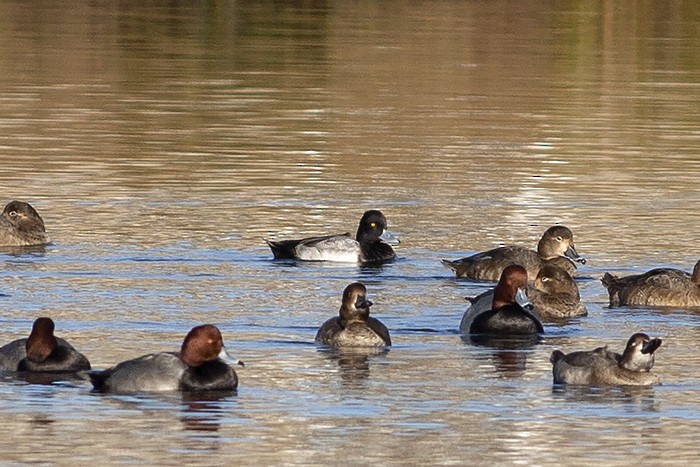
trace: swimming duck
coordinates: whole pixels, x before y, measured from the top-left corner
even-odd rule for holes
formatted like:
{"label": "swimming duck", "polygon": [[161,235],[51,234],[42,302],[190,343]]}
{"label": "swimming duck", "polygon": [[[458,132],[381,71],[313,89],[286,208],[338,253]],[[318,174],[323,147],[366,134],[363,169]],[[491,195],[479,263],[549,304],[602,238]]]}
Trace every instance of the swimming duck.
{"label": "swimming duck", "polygon": [[95,390],[102,392],[125,393],[170,391],[225,390],[237,389],[238,381],[237,374],[227,363],[243,365],[240,361],[232,359],[225,349],[222,336],[218,328],[213,325],[201,325],[191,329],[183,341],[180,352],[165,352],[146,355],[122,362],[107,370],[90,372],[89,376]]}
{"label": "swimming duck", "polygon": [[326,321],[319,329],[315,338],[315,342],[338,348],[355,347],[382,347],[392,345],[389,332],[385,325],[378,320],[369,316],[372,302],[368,300],[366,288],[363,284],[357,282],[349,285],[344,289],[339,315]]}
{"label": "swimming duck", "polygon": [[662,382],[658,376],[650,372],[654,364],[654,353],[663,342],[659,338],[652,339],[645,333],[636,333],[629,339],[622,355],[607,350],[607,346],[598,348],[591,351],[579,351],[566,354],[558,350],[553,351],[550,360],[553,365],[553,378],[554,384],[611,385],[625,385],[646,386]]}
{"label": "swimming duck", "polygon": [[503,270],[498,283],[494,291],[492,305],[490,309],[474,315],[469,323],[465,322],[466,314],[460,327],[463,331],[467,329],[470,334],[483,334],[503,336],[536,334],[545,332],[542,325],[537,317],[531,312],[532,306],[527,299],[525,292],[528,284],[526,269],[519,265],[509,265]]}
{"label": "swimming duck", "polygon": [[76,350],[66,341],[54,336],[55,324],[51,318],[41,317],[34,321],[31,332],[28,338],[24,338],[13,341],[0,348],[0,369],[10,371],[43,372],[73,372],[90,369],[90,364],[87,358]]}
{"label": "swimming duck", "polygon": [[34,208],[29,203],[18,201],[11,201],[5,207],[0,217],[0,245],[5,246],[23,246],[49,244],[51,241],[49,236],[46,232],[43,220]]}
{"label": "swimming duck", "polygon": [[564,269],[572,276],[576,274],[576,266],[574,261],[585,264],[586,260],[578,254],[575,248],[573,234],[571,230],[563,226],[553,226],[545,231],[538,243],[537,252],[520,246],[503,246],[484,252],[478,253],[468,257],[452,261],[442,259],[442,264],[455,272],[457,277],[488,281],[497,281],[505,267],[511,264],[518,264],[524,267],[530,277],[536,277],[541,267],[550,262]]}
{"label": "swimming duck", "polygon": [[608,289],[610,306],[618,306],[633,305],[689,307],[700,306],[700,260],[694,267],[692,275],[682,270],[667,268],[657,268],[641,274],[618,277],[606,272],[600,281]]}
{"label": "swimming duck", "polygon": [[366,264],[384,262],[395,259],[396,255],[391,245],[399,243],[387,230],[387,222],[385,217],[379,210],[370,210],[365,212],[359,223],[356,238],[352,238],[350,233],[306,238],[298,240],[283,240],[279,241],[265,240],[271,249],[275,259],[293,259],[309,261],[326,261],[349,262]]}
{"label": "swimming duck", "polygon": [[[543,321],[551,321],[571,317],[587,315],[586,307],[581,301],[578,287],[575,282],[567,272],[558,267],[548,264],[540,269],[533,285],[528,285],[526,294],[533,307],[532,313]],[[467,298],[472,304],[463,316],[460,328],[463,332],[467,332],[474,316],[491,308],[494,294],[494,288],[473,298]]]}

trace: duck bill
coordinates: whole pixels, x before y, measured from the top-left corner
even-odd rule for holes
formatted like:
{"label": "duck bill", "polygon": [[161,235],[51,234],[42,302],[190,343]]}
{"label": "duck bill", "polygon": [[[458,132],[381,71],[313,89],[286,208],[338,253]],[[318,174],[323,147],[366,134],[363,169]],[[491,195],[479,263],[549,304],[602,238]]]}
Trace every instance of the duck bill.
{"label": "duck bill", "polygon": [[355,304],[355,308],[360,309],[369,309],[373,304],[374,303],[364,298],[359,297]]}
{"label": "duck bill", "polygon": [[400,240],[392,233],[386,230],[385,229],[379,237],[379,239],[391,245],[396,245],[400,244]]}
{"label": "duck bill", "polygon": [[662,340],[657,338],[644,343],[642,347],[641,353],[644,354],[652,354],[658,349],[662,342]]}
{"label": "duck bill", "polygon": [[527,296],[524,289],[518,289],[516,293],[515,300],[518,305],[522,308],[528,311],[533,311],[534,307]]}
{"label": "duck bill", "polygon": [[224,346],[222,346],[222,348],[219,354],[218,353],[218,358],[225,362],[226,364],[231,365],[239,365],[243,367],[245,366],[243,361],[236,359],[229,354]]}
{"label": "duck bill", "polygon": [[574,261],[582,264],[586,264],[586,259],[578,254],[573,244],[570,244],[564,254],[566,257]]}

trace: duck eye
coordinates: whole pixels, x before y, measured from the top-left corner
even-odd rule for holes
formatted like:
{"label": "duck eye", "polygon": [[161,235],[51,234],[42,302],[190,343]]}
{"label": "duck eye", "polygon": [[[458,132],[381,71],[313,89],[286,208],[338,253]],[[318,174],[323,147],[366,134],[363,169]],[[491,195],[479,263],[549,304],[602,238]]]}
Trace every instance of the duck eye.
{"label": "duck eye", "polygon": [[561,236],[557,236],[555,239],[559,242],[563,241],[562,240],[562,237]]}
{"label": "duck eye", "polygon": [[13,210],[14,211],[11,211],[7,214],[11,217],[16,217],[18,214],[18,212]]}
{"label": "duck eye", "polygon": [[371,228],[375,228],[376,227],[376,223],[375,222],[371,222],[370,225]]}
{"label": "duck eye", "polygon": [[545,276],[546,277],[543,277],[541,278],[542,282],[546,282],[550,280],[550,278]]}

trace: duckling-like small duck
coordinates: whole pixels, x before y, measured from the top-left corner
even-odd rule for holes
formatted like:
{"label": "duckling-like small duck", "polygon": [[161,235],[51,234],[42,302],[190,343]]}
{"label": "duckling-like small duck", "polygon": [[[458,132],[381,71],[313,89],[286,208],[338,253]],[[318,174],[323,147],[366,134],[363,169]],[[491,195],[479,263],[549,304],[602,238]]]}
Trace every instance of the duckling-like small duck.
{"label": "duckling-like small duck", "polygon": [[366,264],[375,264],[389,261],[395,259],[396,255],[391,245],[400,243],[388,230],[386,218],[379,210],[369,210],[364,213],[359,223],[355,239],[351,237],[350,233],[306,238],[298,240],[283,240],[279,241],[265,240],[271,249],[275,259],[293,259],[309,261],[324,261],[347,262]]}
{"label": "duckling-like small duck", "polygon": [[537,317],[531,312],[532,306],[525,293],[528,284],[526,269],[519,265],[509,265],[503,271],[493,294],[492,305],[490,309],[476,314],[468,320],[466,312],[460,325],[462,331],[468,330],[469,334],[483,334],[503,336],[520,335],[530,335],[544,332],[543,326]]}
{"label": "duckling-like small duck", "polygon": [[29,337],[13,341],[0,348],[0,369],[8,371],[29,372],[60,373],[75,372],[90,369],[90,364],[87,358],[79,352],[63,339],[54,336],[55,324],[51,318],[41,316],[34,321]]}
{"label": "duckling-like small duck", "polygon": [[[560,319],[587,315],[587,309],[581,301],[578,287],[573,279],[566,271],[554,265],[548,264],[541,268],[533,285],[528,285],[527,296],[533,307],[532,313],[543,321],[555,321]],[[463,316],[462,323],[460,327],[464,332],[468,325],[476,314],[486,311],[492,307],[494,288],[473,298],[467,298],[472,303]]]}
{"label": "duckling-like small duck", "polygon": [[122,362],[107,370],[90,372],[89,376],[95,390],[99,392],[122,393],[126,394],[144,392],[224,390],[237,389],[239,377],[229,363],[243,366],[243,362],[232,358],[225,349],[221,332],[216,326],[209,324],[193,327],[186,336],[179,352],[164,352],[146,355]]}
{"label": "duckling-like small duck", "polygon": [[566,354],[558,350],[553,351],[550,360],[553,365],[553,384],[570,384],[603,386],[608,385],[623,385],[646,386],[661,383],[660,377],[650,372],[654,364],[654,353],[663,342],[659,338],[652,339],[645,333],[636,333],[629,339],[622,355],[608,351],[606,347],[597,348],[591,351],[579,351]]}
{"label": "duckling-like small duck", "polygon": [[378,320],[369,316],[372,302],[368,300],[366,288],[363,284],[357,282],[349,285],[344,289],[339,315],[326,321],[319,329],[315,338],[315,342],[338,348],[361,347],[383,347],[392,345],[389,332],[385,325]]}
{"label": "duckling-like small duck", "polygon": [[578,254],[575,248],[573,232],[565,226],[553,226],[545,231],[538,243],[537,252],[520,246],[504,246],[454,261],[442,260],[442,264],[455,272],[458,278],[466,278],[485,281],[497,281],[505,267],[512,264],[517,264],[524,267],[530,277],[536,277],[540,268],[546,264],[551,263],[566,270],[572,277],[576,272],[576,266],[574,261],[585,264],[586,260]]}
{"label": "duckling-like small duck", "polygon": [[609,295],[610,306],[660,306],[693,307],[700,306],[700,260],[695,265],[692,275],[684,271],[670,268],[657,268],[641,274],[618,277],[608,273],[604,274],[601,281],[608,291]]}
{"label": "duckling-like small duck", "polygon": [[0,217],[0,246],[26,246],[47,244],[52,241],[46,232],[43,220],[34,208],[28,203],[20,201],[11,201],[5,207]]}

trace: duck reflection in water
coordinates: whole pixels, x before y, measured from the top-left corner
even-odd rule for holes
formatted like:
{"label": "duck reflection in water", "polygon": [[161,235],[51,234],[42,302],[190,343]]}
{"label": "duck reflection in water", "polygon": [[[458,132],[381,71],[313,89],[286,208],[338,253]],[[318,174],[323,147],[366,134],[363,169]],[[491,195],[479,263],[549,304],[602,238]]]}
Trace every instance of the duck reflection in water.
{"label": "duck reflection in water", "polygon": [[341,379],[344,385],[349,386],[354,386],[362,383],[368,379],[370,375],[370,359],[388,354],[389,348],[347,348],[343,349],[331,348],[324,348],[319,350],[331,361],[336,361],[340,370]]}
{"label": "duck reflection in water", "polygon": [[622,404],[628,404],[636,410],[643,412],[657,412],[659,408],[655,398],[655,392],[653,387],[649,386],[598,386],[576,385],[553,385],[552,390],[552,396],[558,399],[561,398],[569,402],[579,403],[582,402],[588,403],[611,404],[617,403]]}
{"label": "duck reflection in water", "polygon": [[224,390],[220,391],[206,391],[186,392],[182,393],[183,408],[180,418],[186,430],[195,432],[212,433],[216,433],[219,431],[223,414],[228,411],[227,404],[231,399],[229,398],[237,393],[235,390]]}
{"label": "duck reflection in water", "polygon": [[[514,378],[523,376],[527,368],[527,359],[533,348],[539,341],[539,336],[534,337],[530,336],[503,337],[483,335],[474,336],[470,335],[463,335],[462,339],[464,343],[480,347],[488,347],[492,352],[485,351],[484,353],[489,356],[496,371],[504,377],[510,378]],[[486,360],[487,356],[482,358]]]}

